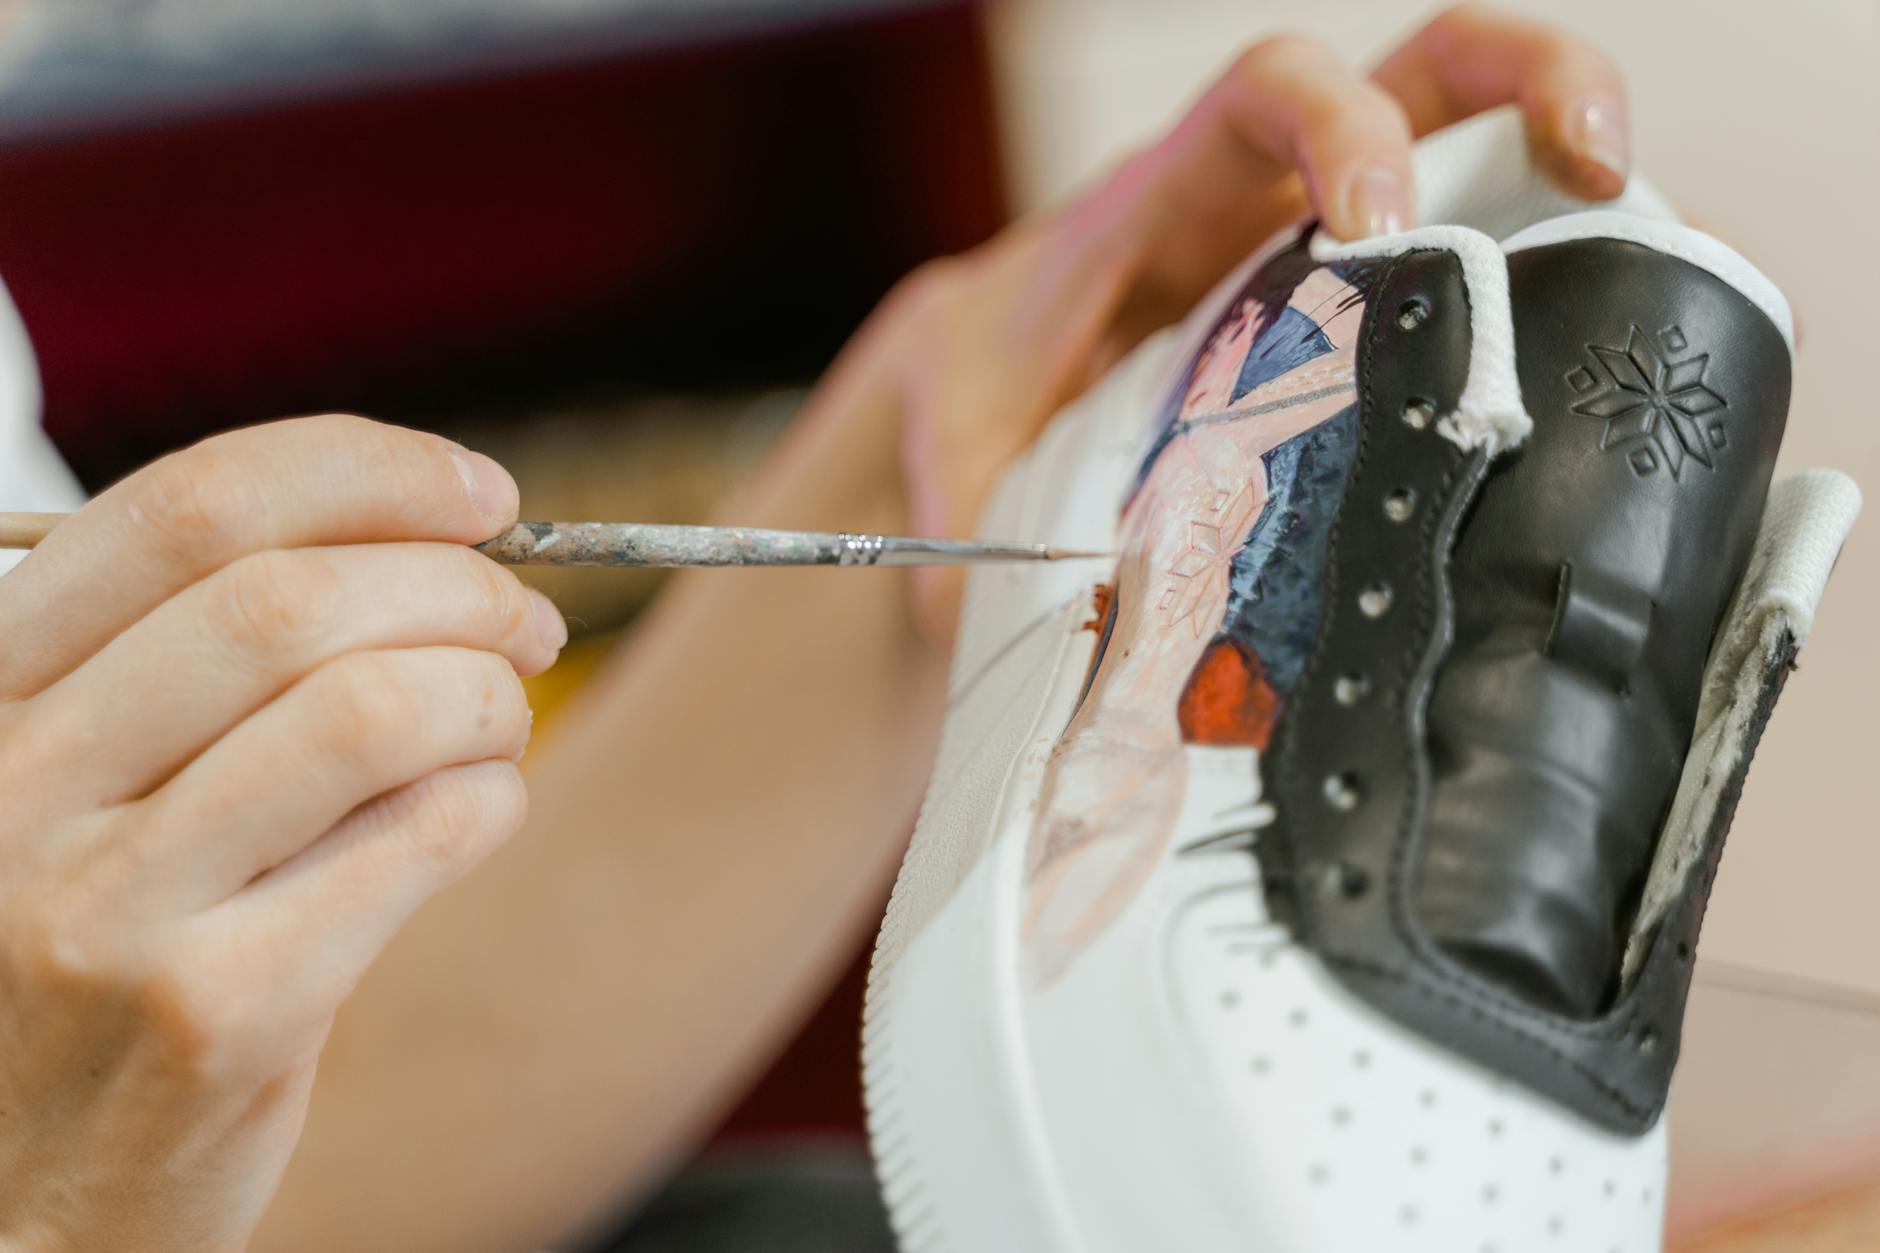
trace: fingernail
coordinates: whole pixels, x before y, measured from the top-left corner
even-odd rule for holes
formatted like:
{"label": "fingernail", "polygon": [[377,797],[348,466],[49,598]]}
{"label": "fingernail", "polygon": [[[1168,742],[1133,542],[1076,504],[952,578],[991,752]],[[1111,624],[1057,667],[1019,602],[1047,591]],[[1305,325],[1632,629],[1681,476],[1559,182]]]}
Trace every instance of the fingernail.
{"label": "fingernail", "polygon": [[1409,215],[1408,193],[1403,178],[1393,170],[1378,165],[1357,171],[1349,180],[1345,190],[1343,223],[1346,230],[1357,232],[1346,238],[1362,238],[1399,232],[1404,229]]}
{"label": "fingernail", "polygon": [[450,455],[474,507],[493,522],[505,524],[515,519],[518,502],[517,488],[511,476],[497,462],[486,456],[463,448],[452,448]]}
{"label": "fingernail", "polygon": [[546,595],[530,588],[535,628],[539,639],[544,647],[557,652],[565,646],[569,637],[567,625],[563,616]]}
{"label": "fingernail", "polygon": [[1563,125],[1563,138],[1567,147],[1581,156],[1624,177],[1629,170],[1630,158],[1628,142],[1622,116],[1616,108],[1606,102],[1594,100],[1568,107]]}

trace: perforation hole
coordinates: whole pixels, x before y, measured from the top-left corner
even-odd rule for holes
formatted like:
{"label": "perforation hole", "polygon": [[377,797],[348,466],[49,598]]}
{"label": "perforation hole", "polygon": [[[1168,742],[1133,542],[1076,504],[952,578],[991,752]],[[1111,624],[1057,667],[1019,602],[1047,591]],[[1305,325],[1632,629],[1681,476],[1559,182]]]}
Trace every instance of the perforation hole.
{"label": "perforation hole", "polygon": [[1360,592],[1358,599],[1359,609],[1365,616],[1374,619],[1381,618],[1390,609],[1394,596],[1389,585],[1380,581],[1372,584]]}
{"label": "perforation hole", "polygon": [[1430,302],[1422,296],[1414,296],[1401,304],[1396,317],[1396,324],[1400,330],[1407,332],[1416,330],[1428,320],[1432,312]]}
{"label": "perforation hole", "polygon": [[1415,430],[1424,430],[1435,421],[1436,411],[1433,401],[1420,397],[1413,397],[1405,402],[1401,417],[1405,424]]}
{"label": "perforation hole", "polygon": [[1413,517],[1416,505],[1416,494],[1413,488],[1401,487],[1388,493],[1384,498],[1383,507],[1386,518],[1392,522],[1401,523]]}

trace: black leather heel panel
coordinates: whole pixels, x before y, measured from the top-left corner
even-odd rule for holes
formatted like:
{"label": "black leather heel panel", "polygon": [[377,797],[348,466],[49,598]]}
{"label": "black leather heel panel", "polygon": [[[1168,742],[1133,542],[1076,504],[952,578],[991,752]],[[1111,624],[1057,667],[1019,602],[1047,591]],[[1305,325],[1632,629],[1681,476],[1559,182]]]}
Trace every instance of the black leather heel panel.
{"label": "black leather heel panel", "polygon": [[[1468,313],[1459,264],[1446,253],[1411,253],[1384,276],[1362,332],[1359,366],[1362,418],[1357,455],[1331,539],[1323,630],[1262,767],[1280,816],[1266,858],[1284,862],[1284,877],[1272,887],[1302,936],[1351,990],[1385,1014],[1619,1132],[1644,1132],[1661,1112],[1676,1054],[1697,929],[1749,755],[1787,671],[1792,645],[1772,663],[1751,734],[1700,855],[1629,987],[1613,1002],[1624,928],[1691,734],[1698,682],[1714,625],[1747,557],[1785,407],[1788,361],[1774,328],[1736,292],[1689,265],[1635,246],[1598,241],[1553,246],[1510,258],[1523,386],[1539,428],[1529,449],[1489,465],[1417,419],[1419,398],[1452,411],[1467,368]],[[1469,680],[1501,663],[1539,667],[1573,699],[1595,691],[1619,710],[1583,735],[1634,737],[1626,747],[1647,758],[1612,791],[1593,786],[1556,833],[1536,799],[1571,791],[1580,762],[1547,760],[1559,744],[1521,739],[1522,724],[1570,716],[1545,702],[1502,710],[1508,731],[1487,742],[1564,786],[1477,791],[1470,803],[1505,808],[1444,832],[1431,828],[1463,755],[1433,740],[1432,720],[1466,728],[1469,701],[1434,703],[1451,673]],[[1701,462],[1672,427],[1673,453],[1623,403],[1615,411],[1640,427],[1601,443],[1615,405],[1585,403],[1625,387],[1586,380],[1610,324],[1618,327],[1617,352],[1645,360],[1661,397],[1699,385],[1724,404],[1722,438]],[[1437,910],[1434,935],[1422,911],[1456,873],[1492,899],[1479,927]],[[1675,377],[1628,342],[1634,321],[1680,369]],[[1644,838],[1608,839],[1603,814],[1615,807]],[[1703,396],[1685,396],[1700,417],[1718,412]]]}
{"label": "black leather heel panel", "polygon": [[1790,364],[1778,330],[1734,288],[1703,269],[1634,243],[1595,238],[1522,251],[1508,259],[1521,389],[1536,426],[1526,444],[1493,466],[1449,559],[1455,633],[1430,695],[1426,723],[1432,790],[1428,840],[1416,886],[1415,912],[1424,929],[1454,957],[1539,1007],[1590,1020],[1612,1003],[1632,914],[1688,751],[1710,640],[1749,559],[1786,417]]}

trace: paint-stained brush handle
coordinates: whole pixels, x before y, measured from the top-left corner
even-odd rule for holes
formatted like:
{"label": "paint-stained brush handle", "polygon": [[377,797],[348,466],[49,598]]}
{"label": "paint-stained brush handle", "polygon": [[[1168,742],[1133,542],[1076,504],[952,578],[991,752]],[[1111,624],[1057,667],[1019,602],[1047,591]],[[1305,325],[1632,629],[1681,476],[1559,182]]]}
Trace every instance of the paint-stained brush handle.
{"label": "paint-stained brush handle", "polygon": [[858,533],[793,531],[757,528],[585,522],[575,523],[521,522],[503,535],[477,547],[504,564],[639,567],[874,566],[957,565],[987,562],[1034,561],[1103,555],[1054,549],[1042,544],[963,541]]}
{"label": "paint-stained brush handle", "polygon": [[[951,540],[871,534],[627,523],[520,522],[503,534],[476,547],[494,560],[510,565],[646,567],[837,566],[841,567],[950,565],[1103,557],[1104,553],[1057,549],[1041,544]],[[33,548],[68,514],[0,513],[0,548]]]}
{"label": "paint-stained brush handle", "polygon": [[12,513],[0,513],[0,549],[31,549],[44,539],[59,522],[69,515],[57,513],[16,512]]}

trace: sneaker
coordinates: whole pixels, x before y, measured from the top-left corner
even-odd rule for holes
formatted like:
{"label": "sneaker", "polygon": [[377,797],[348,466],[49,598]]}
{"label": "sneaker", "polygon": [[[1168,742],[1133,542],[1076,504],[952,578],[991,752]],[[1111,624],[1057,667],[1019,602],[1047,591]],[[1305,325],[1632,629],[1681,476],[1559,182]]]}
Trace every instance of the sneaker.
{"label": "sneaker", "polygon": [[1418,149],[1424,228],[1351,246],[1288,231],[1262,247],[1182,326],[1153,339],[1056,420],[1008,474],[982,518],[983,533],[1118,552],[1115,562],[975,570],[967,590],[940,759],[877,944],[865,1023],[865,1074],[879,1178],[905,1253],[1229,1253],[1622,1251],[1660,1248],[1666,1163],[1663,1113],[1702,910],[1747,764],[1859,502],[1851,482],[1821,471],[1770,484],[1789,399],[1792,325],[1781,293],[1723,244],[1682,226],[1642,180],[1598,211],[1558,196],[1528,163],[1517,119],[1499,114],[1444,133]]}

